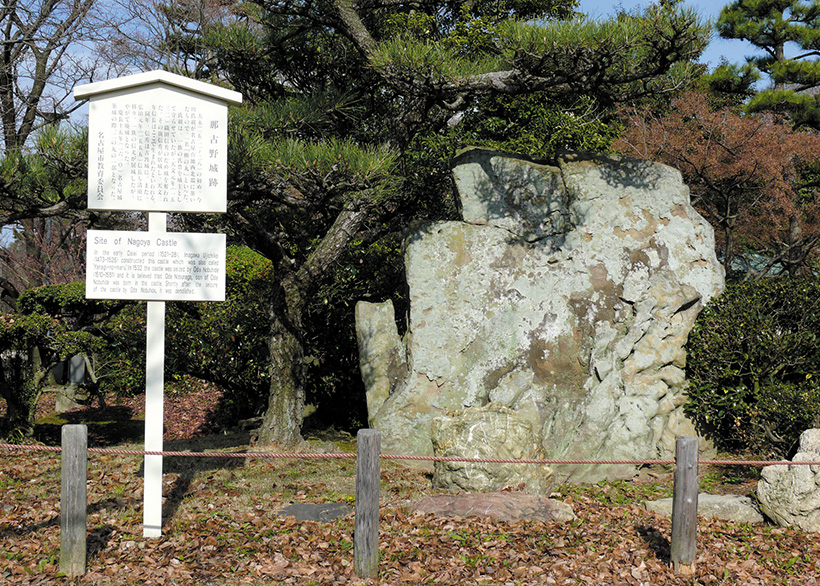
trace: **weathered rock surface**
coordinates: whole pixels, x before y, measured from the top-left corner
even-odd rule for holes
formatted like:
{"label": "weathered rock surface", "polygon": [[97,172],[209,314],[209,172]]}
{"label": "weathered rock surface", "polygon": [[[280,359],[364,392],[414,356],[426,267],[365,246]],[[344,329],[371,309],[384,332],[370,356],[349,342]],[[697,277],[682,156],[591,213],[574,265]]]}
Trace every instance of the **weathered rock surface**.
{"label": "weathered rock surface", "polygon": [[[405,266],[410,296],[408,331],[403,345],[397,334],[382,330],[393,342],[383,344],[388,348],[399,347],[397,376],[379,375],[390,384],[385,400],[383,383],[368,385],[371,425],[382,431],[382,449],[388,453],[429,455],[433,452],[432,419],[465,408],[502,403],[529,425],[548,458],[572,459],[651,459],[672,457],[676,435],[694,435],[694,428],[682,413],[685,355],[683,346],[701,305],[723,289],[723,272],[715,257],[712,228],[690,207],[688,190],[677,171],[663,165],[609,157],[562,156],[553,166],[486,150],[471,150],[459,155],[453,167],[465,221],[432,223],[413,233],[406,241]],[[596,467],[570,466],[554,469],[561,479],[578,481],[630,477],[636,470],[631,466]],[[380,357],[390,352],[373,350],[367,342],[376,336],[359,334],[363,372],[391,373]],[[356,323],[361,333],[379,328],[363,318]]]}
{"label": "weathered rock surface", "polygon": [[488,493],[453,495],[437,495],[425,497],[412,506],[413,510],[420,513],[454,517],[466,517],[473,516],[490,518],[501,521],[531,520],[549,522],[569,522],[576,518],[570,505],[556,500],[515,492],[495,492]]}
{"label": "weathered rock surface", "polygon": [[[454,458],[537,460],[546,457],[528,422],[503,404],[491,403],[483,407],[474,407],[454,412],[450,415],[433,419],[432,426],[432,439],[434,455],[443,457]],[[535,495],[548,496],[555,475],[549,466],[538,464],[482,463],[454,461],[435,461],[433,488],[471,492],[492,492],[508,487],[522,487],[525,492]]]}
{"label": "weathered rock surface", "polygon": [[356,303],[355,316],[357,326],[357,341],[360,352],[361,373],[367,393],[367,406],[369,415],[376,413],[388,398],[390,391],[406,371],[405,354],[399,339],[392,302],[378,304],[363,302]]}
{"label": "weathered rock surface", "polygon": [[[763,469],[758,483],[757,494],[762,512],[780,526],[796,526],[805,531],[820,532],[820,465],[784,465],[768,466]],[[820,462],[820,429],[809,429],[801,434],[798,452],[792,459],[793,462]]]}
{"label": "weathered rock surface", "polygon": [[[761,513],[750,497],[737,495],[713,495],[701,492],[698,496],[698,515],[708,519],[713,518],[741,523],[760,524],[765,521]],[[672,516],[673,498],[667,498],[645,502],[645,509],[668,517]]]}

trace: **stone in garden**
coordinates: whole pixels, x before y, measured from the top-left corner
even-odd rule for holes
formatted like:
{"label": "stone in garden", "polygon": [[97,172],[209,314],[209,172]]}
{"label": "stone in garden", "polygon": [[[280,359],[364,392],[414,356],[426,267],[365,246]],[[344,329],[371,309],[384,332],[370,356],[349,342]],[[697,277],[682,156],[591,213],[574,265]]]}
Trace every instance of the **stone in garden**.
{"label": "stone in garden", "polygon": [[[482,407],[474,407],[456,411],[448,415],[432,419],[432,442],[435,456],[454,458],[537,460],[546,457],[528,421],[500,403],[491,403]],[[480,463],[453,461],[435,461],[433,488],[471,492],[489,492],[503,489],[520,487],[527,493],[542,496],[549,496],[555,473],[547,466],[539,464]]]}
{"label": "stone in garden", "polygon": [[353,507],[343,503],[305,503],[291,505],[282,509],[277,516],[282,517],[294,516],[297,521],[306,521],[329,522],[354,512]]}
{"label": "stone in garden", "polygon": [[[432,426],[434,418],[462,409],[500,402],[529,424],[547,457],[560,459],[649,459],[673,457],[676,436],[696,434],[683,412],[685,342],[702,305],[723,289],[723,271],[715,256],[713,229],[690,205],[689,192],[677,170],[650,162],[606,156],[565,155],[549,164],[487,150],[473,149],[458,155],[453,169],[465,220],[432,223],[418,229],[407,237],[405,260],[410,306],[407,332],[401,340],[397,333],[360,313],[357,326],[372,426],[382,431],[382,448],[385,453],[428,455],[433,454]],[[579,481],[631,477],[635,466],[554,466],[557,477]],[[399,348],[397,356],[370,346],[379,327],[382,348]]]}
{"label": "stone in garden", "polygon": [[566,522],[573,521],[576,517],[570,505],[553,499],[534,496],[517,492],[504,492],[452,495],[437,495],[425,497],[413,505],[413,510],[419,513],[450,517],[485,517],[500,521],[515,521],[520,520]]}
{"label": "stone in garden", "polygon": [[[758,524],[764,523],[764,519],[754,502],[748,496],[734,495],[713,495],[701,492],[698,496],[698,515],[708,519],[720,519],[739,523]],[[654,501],[648,501],[644,503],[647,510],[669,517],[672,516],[673,498],[665,498]]]}
{"label": "stone in garden", "polygon": [[85,357],[80,355],[74,355],[66,362],[60,366],[67,372],[65,383],[63,386],[55,387],[56,394],[55,407],[55,412],[62,413],[82,406],[88,402],[88,395],[86,391],[80,388],[85,382],[86,376],[86,364]]}
{"label": "stone in garden", "polygon": [[[757,494],[761,510],[764,514],[780,526],[795,526],[805,531],[820,532],[820,465],[776,465],[763,468],[757,489]],[[793,462],[809,462],[820,461],[820,429],[808,429],[801,434],[798,452],[792,459]]]}
{"label": "stone in garden", "polygon": [[359,302],[355,307],[356,324],[361,324],[357,329],[358,346],[361,350],[360,362],[363,381],[368,391],[366,396],[368,413],[376,413],[387,399],[391,388],[395,385],[406,368],[403,349],[398,334],[392,302],[378,303]]}

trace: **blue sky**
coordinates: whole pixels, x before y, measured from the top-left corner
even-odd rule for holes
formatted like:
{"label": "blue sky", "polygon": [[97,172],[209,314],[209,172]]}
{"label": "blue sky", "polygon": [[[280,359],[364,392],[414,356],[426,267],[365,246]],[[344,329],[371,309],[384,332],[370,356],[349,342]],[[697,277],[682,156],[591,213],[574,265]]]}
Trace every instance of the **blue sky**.
{"label": "blue sky", "polygon": [[[720,63],[721,57],[725,57],[730,63],[743,63],[746,56],[755,54],[756,50],[753,46],[745,41],[737,40],[725,40],[715,36],[702,56],[700,61],[709,65],[710,70]],[[615,13],[618,6],[630,11],[636,7],[643,8],[652,3],[648,0],[622,0],[614,2],[607,2],[600,0],[580,0],[578,10],[595,19],[604,19]],[[716,21],[720,11],[729,1],[717,0],[713,2],[702,0],[685,0],[685,6],[695,9],[704,20]]]}

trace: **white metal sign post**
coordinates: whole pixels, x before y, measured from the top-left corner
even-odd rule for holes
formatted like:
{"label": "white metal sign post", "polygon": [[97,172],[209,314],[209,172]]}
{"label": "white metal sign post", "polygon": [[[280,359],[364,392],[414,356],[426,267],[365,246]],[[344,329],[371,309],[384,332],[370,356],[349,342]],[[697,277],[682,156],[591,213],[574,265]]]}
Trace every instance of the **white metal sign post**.
{"label": "white metal sign post", "polygon": [[[164,420],[165,301],[148,301],[147,306],[146,339],[146,374],[144,451],[162,452],[163,448]],[[146,455],[144,459],[144,498],[143,531],[144,537],[157,538],[161,536],[162,528],[162,487],[163,461],[161,455]],[[166,213],[149,213],[149,235],[166,233]]]}
{"label": "white metal sign post", "polygon": [[[166,212],[226,212],[227,199],[227,105],[241,103],[242,94],[162,71],[156,71],[75,87],[75,99],[89,99],[89,154],[88,209],[148,212],[149,224],[148,232],[88,231],[86,294],[87,298],[147,300],[145,451],[161,453],[163,446],[164,393],[165,300],[222,301],[225,297],[225,235],[217,234],[166,233]],[[162,455],[148,455],[144,463],[144,537],[154,538],[162,536]]]}

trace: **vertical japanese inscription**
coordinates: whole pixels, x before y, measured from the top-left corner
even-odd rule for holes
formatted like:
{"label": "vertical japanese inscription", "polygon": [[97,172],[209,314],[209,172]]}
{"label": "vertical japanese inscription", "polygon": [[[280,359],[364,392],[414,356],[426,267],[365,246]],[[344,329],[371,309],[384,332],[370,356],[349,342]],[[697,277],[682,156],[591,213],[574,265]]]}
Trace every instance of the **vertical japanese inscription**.
{"label": "vertical japanese inscription", "polygon": [[210,100],[192,99],[183,92],[169,90],[159,91],[155,90],[108,97],[92,102],[93,115],[89,118],[93,157],[90,161],[89,207],[93,209],[111,209],[157,211],[224,211],[226,196],[227,128],[227,108]]}

